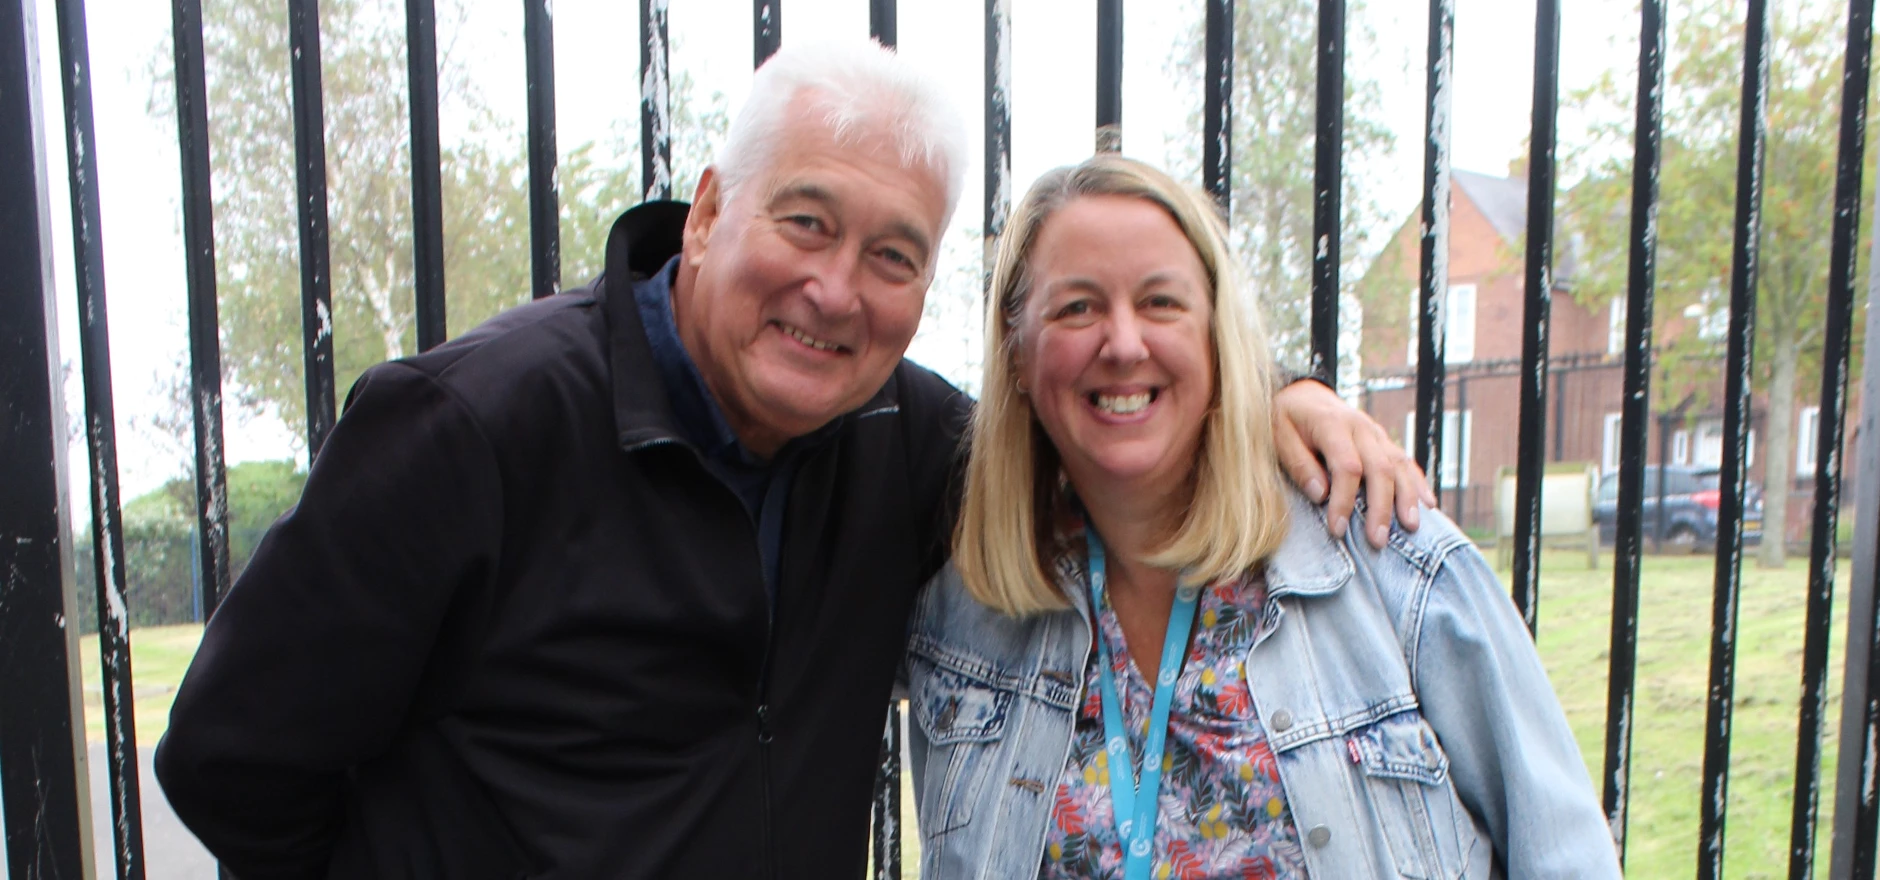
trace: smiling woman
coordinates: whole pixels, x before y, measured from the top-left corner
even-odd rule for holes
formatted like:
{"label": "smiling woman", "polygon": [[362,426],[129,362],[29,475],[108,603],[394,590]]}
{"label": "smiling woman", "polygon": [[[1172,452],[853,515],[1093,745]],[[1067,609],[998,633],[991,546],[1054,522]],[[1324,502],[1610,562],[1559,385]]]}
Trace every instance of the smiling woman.
{"label": "smiling woman", "polygon": [[1349,527],[1336,537],[1323,513],[1280,481],[1266,404],[1272,369],[1259,316],[1239,289],[1213,202],[1154,169],[1120,157],[1102,156],[1044,175],[1015,211],[1001,248],[988,309],[985,395],[976,414],[953,563],[918,600],[907,656],[924,877],[1088,878],[1605,877],[1619,876],[1610,838],[1565,718],[1514,607],[1473,544],[1435,512],[1413,533],[1396,528],[1377,549]]}

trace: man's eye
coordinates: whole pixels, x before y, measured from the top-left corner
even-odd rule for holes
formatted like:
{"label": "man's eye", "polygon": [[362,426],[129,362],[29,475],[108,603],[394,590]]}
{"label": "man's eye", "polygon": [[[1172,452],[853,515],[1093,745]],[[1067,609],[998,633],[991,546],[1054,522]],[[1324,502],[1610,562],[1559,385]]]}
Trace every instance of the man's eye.
{"label": "man's eye", "polygon": [[899,250],[892,248],[883,248],[880,252],[882,257],[892,263],[910,270],[918,271],[919,267],[914,260]]}
{"label": "man's eye", "polygon": [[785,222],[809,231],[820,232],[824,230],[824,225],[820,217],[813,215],[800,215],[789,215],[784,218]]}

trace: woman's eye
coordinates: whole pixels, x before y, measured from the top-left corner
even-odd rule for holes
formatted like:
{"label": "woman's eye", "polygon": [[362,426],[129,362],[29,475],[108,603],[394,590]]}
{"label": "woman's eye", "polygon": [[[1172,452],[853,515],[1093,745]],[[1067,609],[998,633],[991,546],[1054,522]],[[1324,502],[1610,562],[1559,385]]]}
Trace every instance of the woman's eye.
{"label": "woman's eye", "polygon": [[1165,295],[1152,295],[1143,302],[1146,309],[1161,310],[1179,309],[1181,305],[1180,301],[1173,296]]}
{"label": "woman's eye", "polygon": [[1090,311],[1089,301],[1085,300],[1076,300],[1065,304],[1057,310],[1056,317],[1063,318],[1080,316],[1086,314]]}

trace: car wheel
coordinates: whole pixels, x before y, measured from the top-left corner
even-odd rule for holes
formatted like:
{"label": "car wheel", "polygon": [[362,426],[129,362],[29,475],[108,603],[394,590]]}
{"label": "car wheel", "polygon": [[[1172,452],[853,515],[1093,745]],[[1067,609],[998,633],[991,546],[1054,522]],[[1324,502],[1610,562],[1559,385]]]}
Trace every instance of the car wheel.
{"label": "car wheel", "polygon": [[1667,535],[1665,551],[1668,554],[1688,555],[1696,550],[1698,543],[1698,537],[1695,530],[1685,525],[1679,525],[1673,527]]}

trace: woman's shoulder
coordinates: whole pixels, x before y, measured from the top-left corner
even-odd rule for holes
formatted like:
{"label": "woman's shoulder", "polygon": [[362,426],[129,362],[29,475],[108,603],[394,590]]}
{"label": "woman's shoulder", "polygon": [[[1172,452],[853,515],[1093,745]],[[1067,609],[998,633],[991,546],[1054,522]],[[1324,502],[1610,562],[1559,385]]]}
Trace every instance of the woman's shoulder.
{"label": "woman's shoulder", "polygon": [[909,658],[922,659],[960,671],[981,671],[992,675],[1017,674],[1039,667],[1039,652],[1053,650],[1064,634],[1082,624],[1077,611],[1069,609],[1016,616],[983,605],[970,594],[954,565],[950,561],[924,586],[909,626]]}
{"label": "woman's shoulder", "polygon": [[1332,537],[1322,507],[1295,494],[1290,532],[1271,566],[1278,577],[1293,584],[1292,593],[1331,593],[1349,585],[1377,598],[1401,629],[1416,626],[1429,602],[1503,592],[1489,565],[1468,537],[1439,510],[1420,506],[1418,528],[1412,532],[1393,516],[1385,547],[1373,547],[1363,536],[1366,507],[1361,496],[1342,537]]}

